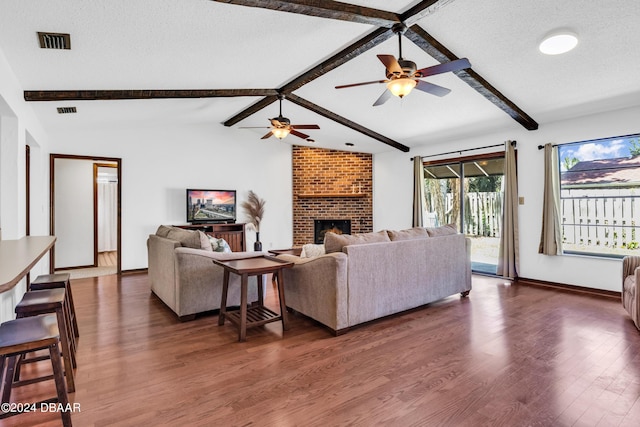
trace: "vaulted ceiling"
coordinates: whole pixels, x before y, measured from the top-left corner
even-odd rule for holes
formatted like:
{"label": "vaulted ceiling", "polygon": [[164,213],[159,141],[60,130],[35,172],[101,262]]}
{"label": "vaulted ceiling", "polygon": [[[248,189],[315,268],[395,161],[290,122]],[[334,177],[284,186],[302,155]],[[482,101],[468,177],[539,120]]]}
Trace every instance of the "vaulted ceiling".
{"label": "vaulted ceiling", "polygon": [[[277,94],[284,93],[283,114],[294,123],[318,123],[321,129],[309,131],[314,144],[291,136],[281,142],[271,138],[266,143],[293,143],[345,150],[345,143],[355,144],[351,149],[372,153],[398,149],[406,152],[410,147],[434,141],[499,130],[534,129],[557,120],[640,104],[640,33],[634,30],[640,20],[640,1],[618,0],[613,5],[581,0],[515,2],[507,0],[353,1],[346,3],[323,0],[220,0],[58,1],[4,0],[0,4],[0,49],[13,69],[27,98],[46,130],[122,127],[217,124],[234,128],[239,138],[260,138],[264,130],[238,129],[245,126],[264,126],[278,113]],[[336,90],[337,85],[385,78],[385,67],[377,60],[376,54],[398,55],[398,41],[390,27],[401,21],[409,27],[403,40],[403,56],[422,68],[464,57],[471,61],[471,69],[429,77],[424,80],[452,89],[452,93],[442,98],[415,91],[402,100],[394,97],[382,106],[371,106],[386,87],[382,84]],[[567,27],[581,38],[578,47],[565,55],[545,56],[536,49],[545,33]],[[37,31],[70,33],[72,50],[46,50],[38,47]],[[77,114],[60,116],[55,107],[77,106]]]}

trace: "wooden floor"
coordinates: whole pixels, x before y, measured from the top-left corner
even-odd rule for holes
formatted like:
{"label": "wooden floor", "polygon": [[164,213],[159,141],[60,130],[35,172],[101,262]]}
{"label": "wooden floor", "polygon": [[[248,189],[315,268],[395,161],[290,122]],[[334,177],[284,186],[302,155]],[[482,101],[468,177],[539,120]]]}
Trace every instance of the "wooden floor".
{"label": "wooden floor", "polygon": [[[75,426],[375,426],[640,426],[640,335],[617,300],[520,285],[509,285],[498,279],[475,277],[470,298],[451,297],[422,309],[366,325],[336,338],[308,319],[292,315],[291,329],[283,334],[279,323],[248,330],[246,343],[238,343],[236,329],[228,323],[220,328],[212,314],[182,324],[150,291],[146,275],[110,276],[72,281],[80,328],[76,392],[69,398],[81,408],[71,416]],[[1,426],[60,425],[57,414],[36,412],[1,421]],[[50,384],[42,383],[18,389],[11,400],[28,403],[54,390]],[[275,309],[271,286],[267,303]]]}
{"label": "wooden floor", "polygon": [[116,266],[117,262],[117,251],[108,251],[106,252],[99,252],[98,255],[98,266]]}

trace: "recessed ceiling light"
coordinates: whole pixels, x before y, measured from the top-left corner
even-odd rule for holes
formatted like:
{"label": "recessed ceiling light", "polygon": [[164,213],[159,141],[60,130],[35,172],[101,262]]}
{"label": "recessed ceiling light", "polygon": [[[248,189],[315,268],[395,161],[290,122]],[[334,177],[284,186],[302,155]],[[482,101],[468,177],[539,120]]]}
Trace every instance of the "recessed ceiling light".
{"label": "recessed ceiling light", "polygon": [[354,146],[354,144],[349,142],[348,142],[346,143],[345,144],[345,145],[350,147]]}
{"label": "recessed ceiling light", "polygon": [[577,35],[567,30],[556,30],[546,36],[539,45],[539,50],[543,53],[549,55],[556,55],[565,53],[576,47],[578,43]]}

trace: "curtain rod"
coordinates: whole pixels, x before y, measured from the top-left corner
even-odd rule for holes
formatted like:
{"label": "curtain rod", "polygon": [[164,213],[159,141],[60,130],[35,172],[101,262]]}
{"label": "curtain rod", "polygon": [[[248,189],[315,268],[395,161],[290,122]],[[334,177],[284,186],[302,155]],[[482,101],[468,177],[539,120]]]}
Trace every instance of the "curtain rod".
{"label": "curtain rod", "polygon": [[[636,137],[639,135],[637,134],[627,134],[629,135],[624,135],[611,137],[607,137],[588,140],[568,142],[555,144],[552,144],[552,147],[554,147],[566,145],[583,143],[590,142],[595,142],[609,140],[613,140],[623,138],[629,138]],[[540,150],[544,149],[544,145],[538,145],[538,149]]]}
{"label": "curtain rod", "polygon": [[[459,150],[448,152],[443,153],[424,156],[420,156],[422,159],[444,155],[451,154],[459,153],[460,154],[463,152],[479,150],[489,148],[500,147],[504,147],[504,144],[494,144],[496,145],[491,145],[480,147]],[[517,143],[517,141],[510,141],[512,146],[515,147]],[[413,162],[414,158],[415,157],[413,157],[409,159]]]}

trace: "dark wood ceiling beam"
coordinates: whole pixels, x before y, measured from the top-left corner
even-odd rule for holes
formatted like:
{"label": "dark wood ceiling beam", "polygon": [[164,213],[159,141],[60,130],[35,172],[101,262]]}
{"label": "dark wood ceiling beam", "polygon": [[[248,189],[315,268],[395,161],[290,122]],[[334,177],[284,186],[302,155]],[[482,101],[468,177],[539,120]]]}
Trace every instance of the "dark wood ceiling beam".
{"label": "dark wood ceiling beam", "polygon": [[234,125],[278,100],[278,96],[268,96],[261,99],[244,110],[229,119],[223,123],[225,126],[229,127]]}
{"label": "dark wood ceiling beam", "polygon": [[291,0],[287,1],[281,0],[212,0],[218,2],[267,9],[316,17],[326,18],[366,24],[382,27],[390,27],[399,21],[397,15],[391,12],[329,0]]}
{"label": "dark wood ceiling beam", "polygon": [[226,97],[255,96],[276,96],[278,92],[274,89],[220,89],[216,90],[68,90],[46,91],[24,91],[24,97],[25,101],[67,101],[98,100],[115,100],[138,99],[197,98]]}
{"label": "dark wood ceiling beam", "polygon": [[286,96],[288,100],[300,106],[336,122],[340,124],[386,144],[399,150],[405,152],[409,152],[410,148],[383,135],[377,133],[365,127],[343,117],[317,105],[305,99],[293,94],[290,94]]}
{"label": "dark wood ceiling beam", "polygon": [[336,68],[353,59],[394,36],[394,33],[389,28],[378,28],[365,36],[319,64],[290,81],[280,88],[281,92],[286,94],[296,90],[319,77]]}
{"label": "dark wood ceiling beam", "polygon": [[[374,47],[388,39],[394,35],[390,29],[386,28],[378,28],[362,38],[316,66],[298,76],[277,90],[277,93],[282,93],[288,98],[292,92],[310,82]],[[274,102],[273,100],[267,102],[263,99],[242,111],[224,123],[225,126],[232,126],[252,114]]]}
{"label": "dark wood ceiling beam", "polygon": [[425,0],[414,6],[399,16],[400,21],[404,23],[407,27],[410,27],[421,19],[431,14],[434,10],[433,6],[439,2],[444,3],[452,0]]}
{"label": "dark wood ceiling beam", "polygon": [[[538,123],[504,95],[479,74],[471,69],[467,69],[455,72],[457,76],[488,100],[501,109],[528,130],[534,130],[538,129]],[[418,25],[413,25],[406,31],[405,36],[431,56],[442,63],[454,60],[459,58]]]}

